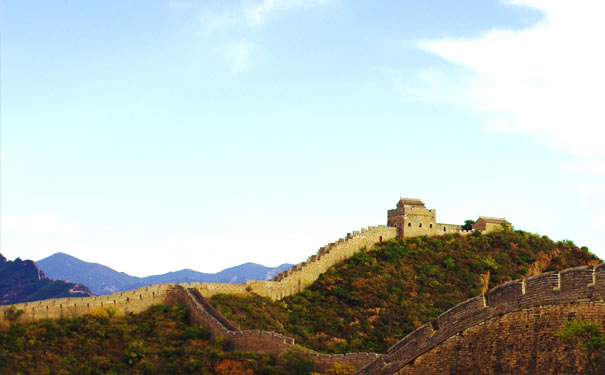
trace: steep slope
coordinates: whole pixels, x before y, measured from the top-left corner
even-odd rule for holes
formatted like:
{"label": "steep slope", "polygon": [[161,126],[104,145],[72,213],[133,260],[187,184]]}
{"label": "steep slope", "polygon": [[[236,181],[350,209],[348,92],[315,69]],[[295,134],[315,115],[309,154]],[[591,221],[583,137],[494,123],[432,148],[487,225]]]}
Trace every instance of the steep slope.
{"label": "steep slope", "polygon": [[51,280],[30,260],[22,261],[19,257],[13,261],[8,261],[5,257],[0,254],[0,304],[10,304],[44,299],[66,297],[83,297],[93,295],[85,285],[71,283],[60,280]]}
{"label": "steep slope", "polygon": [[247,263],[226,269],[214,274],[204,273],[188,269],[140,278],[116,271],[106,266],[96,263],[86,262],[67,254],[59,252],[36,262],[39,268],[51,278],[66,280],[85,284],[97,295],[109,294],[118,291],[123,291],[135,289],[139,287],[161,283],[204,282],[243,283],[247,280],[267,280],[283,270],[290,268],[291,264],[283,264],[277,267],[267,267],[253,263]]}
{"label": "steep slope", "polygon": [[554,242],[547,237],[511,230],[483,235],[459,236],[419,237],[385,243],[368,251],[363,251],[326,272],[313,284],[303,292],[274,302],[266,298],[219,295],[212,297],[211,302],[221,313],[244,329],[260,329],[274,331],[292,336],[303,345],[323,352],[383,352],[392,344],[421,325],[434,319],[447,309],[490,288],[510,280],[532,276],[544,271],[557,270],[583,265],[596,265],[600,261],[585,248],[580,249],[569,241]]}
{"label": "steep slope", "polygon": [[276,359],[270,356],[248,352],[235,351],[232,343],[222,338],[212,338],[207,330],[190,325],[187,321],[187,313],[182,307],[157,305],[142,313],[122,317],[112,316],[111,311],[99,310],[88,316],[57,320],[42,320],[32,323],[14,324],[9,327],[0,327],[0,374],[175,374],[184,375],[202,374],[247,375],[256,374],[289,375],[302,366],[313,365],[309,360],[291,353]]}

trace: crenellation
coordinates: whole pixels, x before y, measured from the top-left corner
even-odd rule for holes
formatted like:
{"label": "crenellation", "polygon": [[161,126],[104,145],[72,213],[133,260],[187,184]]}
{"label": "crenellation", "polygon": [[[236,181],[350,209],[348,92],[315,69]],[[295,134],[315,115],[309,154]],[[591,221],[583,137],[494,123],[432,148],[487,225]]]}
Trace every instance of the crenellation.
{"label": "crenellation", "polygon": [[458,330],[462,326],[475,322],[480,321],[485,311],[484,297],[482,295],[470,299],[455,306],[440,315],[437,320],[439,331],[445,331],[449,332]]}
{"label": "crenellation", "polygon": [[444,224],[436,222],[436,211],[433,209],[427,209],[422,201],[418,199],[401,198],[397,204],[396,209],[388,210],[387,215],[387,225],[397,229],[397,238],[404,238],[425,235],[441,235],[451,233],[458,233],[464,235],[468,235],[476,230],[482,233],[487,233],[498,230],[502,230],[502,224],[508,225],[508,222],[502,218],[480,217],[473,225],[472,230],[467,230],[463,229],[462,225]]}
{"label": "crenellation", "polygon": [[551,300],[557,300],[560,295],[559,285],[560,285],[559,272],[548,272],[525,279],[525,293],[520,300],[520,304],[523,308],[535,306]]}
{"label": "crenellation", "polygon": [[426,323],[415,330],[406,336],[404,340],[400,340],[388,349],[386,354],[391,355],[395,353],[401,352],[405,350],[412,345],[416,345],[416,343],[427,341],[429,339],[434,335],[436,331],[434,331],[430,323]]}
{"label": "crenellation", "polygon": [[[580,304],[585,304],[595,311],[594,316],[602,318],[605,314],[605,282],[605,264],[601,264],[596,267],[585,266],[569,269],[560,272],[551,272],[526,279],[513,281],[489,290],[485,295],[472,298],[443,313],[438,319],[438,330],[434,330],[429,322],[408,335],[388,349],[386,355],[369,364],[360,371],[357,375],[389,375],[397,373],[420,356],[444,342],[455,337],[464,337],[457,334],[473,327],[479,327],[491,319],[516,312],[521,312],[546,306],[570,306],[573,315]],[[528,314],[533,317],[541,315]],[[593,279],[594,285],[589,284]],[[486,307],[482,302],[486,300]],[[525,333],[524,329],[519,331]]]}
{"label": "crenellation", "polygon": [[501,285],[489,290],[486,294],[487,305],[491,310],[500,311],[505,311],[517,307],[518,301],[524,294],[524,280],[516,280]]}
{"label": "crenellation", "polygon": [[595,268],[591,266],[583,266],[564,270],[560,272],[560,291],[561,293],[560,298],[563,300],[573,301],[579,298],[591,298],[594,291],[592,287],[595,274]]}

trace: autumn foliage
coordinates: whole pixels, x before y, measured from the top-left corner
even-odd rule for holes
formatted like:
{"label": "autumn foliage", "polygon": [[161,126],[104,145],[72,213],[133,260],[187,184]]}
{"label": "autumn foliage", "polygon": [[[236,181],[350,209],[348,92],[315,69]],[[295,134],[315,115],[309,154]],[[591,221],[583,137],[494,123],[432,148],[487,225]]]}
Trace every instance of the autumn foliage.
{"label": "autumn foliage", "polygon": [[570,241],[554,242],[545,236],[510,230],[483,235],[476,233],[468,236],[448,235],[433,237],[425,236],[387,242],[367,251],[362,251],[321,275],[317,281],[301,293],[276,301],[257,296],[247,297],[228,295],[215,295],[210,302],[222,313],[244,329],[258,329],[274,331],[294,337],[298,343],[319,351],[333,353],[356,352],[383,352],[391,345],[421,325],[436,318],[446,310],[467,299],[505,282],[534,275],[543,272],[590,264],[598,264],[599,260],[585,248],[579,248]]}
{"label": "autumn foliage", "polygon": [[[13,322],[8,326],[0,328],[0,374],[5,375],[29,374],[34,375],[111,375],[138,374],[161,375],[165,374],[184,375],[194,374],[215,375],[290,375],[289,368],[301,368],[301,359],[291,355],[275,358],[269,355],[237,351],[228,339],[211,337],[206,329],[192,326],[187,322],[187,312],[180,306],[167,306],[158,305],[141,314],[130,314],[124,317],[115,317],[115,311],[99,310],[90,315],[71,319],[49,320],[45,319],[30,323],[20,324]],[[307,371],[300,374],[307,375],[314,369],[307,367]],[[308,366],[308,361],[302,361],[302,365]]]}

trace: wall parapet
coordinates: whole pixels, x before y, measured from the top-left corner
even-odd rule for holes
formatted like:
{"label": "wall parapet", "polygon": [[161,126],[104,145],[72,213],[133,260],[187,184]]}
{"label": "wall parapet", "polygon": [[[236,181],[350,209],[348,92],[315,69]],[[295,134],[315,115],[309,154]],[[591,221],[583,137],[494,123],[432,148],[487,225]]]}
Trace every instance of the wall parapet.
{"label": "wall parapet", "polygon": [[117,315],[124,315],[130,312],[139,313],[156,304],[161,303],[166,299],[168,293],[174,288],[174,284],[156,284],[124,292],[117,292],[109,295],[86,297],[74,297],[50,299],[0,306],[0,322],[7,321],[8,310],[12,308],[24,311],[20,318],[20,321],[33,321],[46,318],[49,319],[70,318],[85,315],[93,311],[103,309],[110,307],[117,308]]}
{"label": "wall parapet", "polygon": [[324,373],[329,369],[333,368],[336,362],[352,365],[359,369],[379,357],[379,354],[371,353],[323,354],[297,345],[293,338],[274,332],[258,330],[240,330],[232,323],[225,318],[206,301],[196,288],[185,288],[181,285],[177,285],[171,295],[172,302],[177,302],[186,307],[189,312],[189,318],[192,323],[204,326],[214,335],[228,337],[238,349],[254,351],[272,355],[277,357],[289,351],[299,351],[303,353],[314,362],[317,371]]}
{"label": "wall parapet", "polygon": [[386,241],[396,238],[397,234],[396,228],[381,225],[373,226],[349,233],[344,237],[319,249],[316,254],[312,255],[305,261],[293,266],[288,270],[283,271],[270,280],[266,281],[256,281],[250,280],[243,284],[197,283],[189,284],[197,289],[203,297],[208,298],[216,294],[228,294],[243,295],[256,294],[276,300],[301,292],[310,285],[332,266],[349,258],[365,248],[369,248],[382,241]]}
{"label": "wall parapet", "polygon": [[483,295],[472,298],[453,307],[440,315],[436,321],[437,329],[433,329],[433,324],[429,323],[424,324],[389,348],[386,354],[367,365],[359,371],[356,375],[389,375],[394,374],[411,361],[458,333],[496,316],[540,306],[571,303],[582,301],[603,301],[605,297],[605,262],[595,267],[584,266],[563,270],[559,272],[549,272],[522,280],[517,280],[506,283],[491,289]]}

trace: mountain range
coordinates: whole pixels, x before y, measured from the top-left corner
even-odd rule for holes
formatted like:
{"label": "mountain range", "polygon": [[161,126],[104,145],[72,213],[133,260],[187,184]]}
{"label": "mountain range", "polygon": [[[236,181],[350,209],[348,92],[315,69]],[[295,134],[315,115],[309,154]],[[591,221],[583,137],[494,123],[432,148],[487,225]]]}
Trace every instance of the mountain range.
{"label": "mountain range", "polygon": [[0,305],[54,298],[69,297],[86,297],[92,295],[91,291],[84,285],[76,283],[72,283],[61,280],[52,280],[45,275],[36,265],[33,261],[17,259],[10,261],[0,254]]}
{"label": "mountain range", "polygon": [[194,270],[188,269],[144,277],[138,277],[119,272],[102,264],[86,262],[68,254],[59,252],[38,261],[35,264],[49,277],[83,284],[89,287],[92,292],[97,295],[102,295],[120,291],[135,289],[139,287],[161,283],[202,282],[237,283],[243,283],[247,280],[268,280],[280,272],[290,268],[292,264],[283,264],[277,267],[269,267],[249,262],[212,274],[199,272]]}

